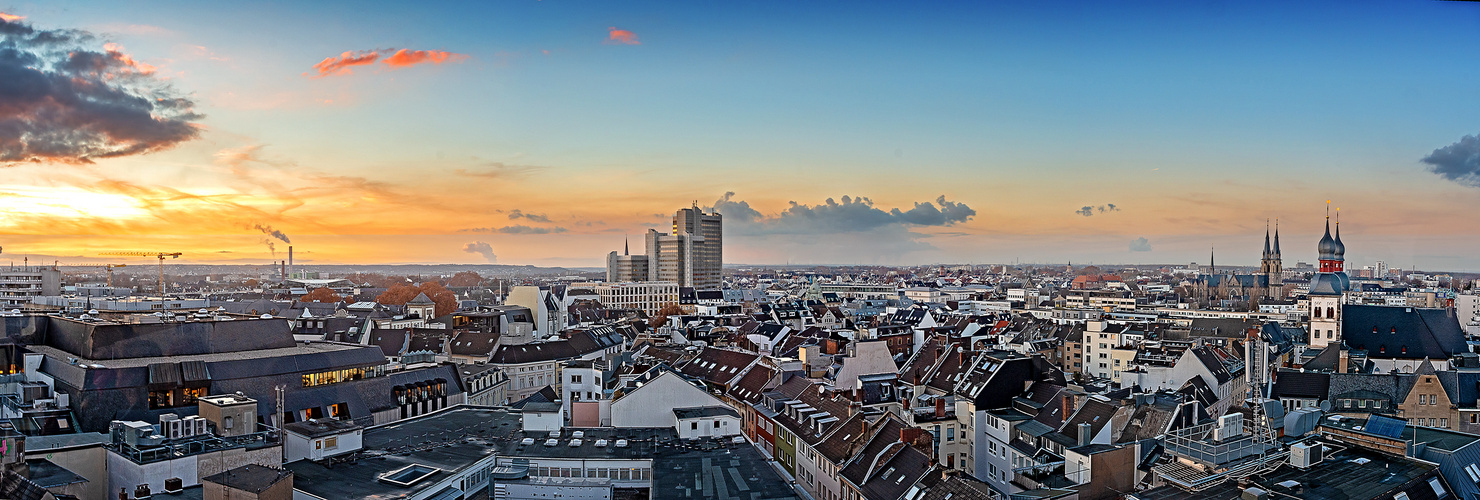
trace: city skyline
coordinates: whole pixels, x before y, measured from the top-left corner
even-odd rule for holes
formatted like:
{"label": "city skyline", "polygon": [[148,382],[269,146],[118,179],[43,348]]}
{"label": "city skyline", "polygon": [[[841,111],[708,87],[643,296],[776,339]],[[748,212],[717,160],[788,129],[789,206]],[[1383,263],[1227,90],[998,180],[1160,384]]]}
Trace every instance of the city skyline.
{"label": "city skyline", "polygon": [[[1210,246],[1228,265],[1257,266],[1265,221],[1279,219],[1286,263],[1315,262],[1326,200],[1342,208],[1350,268],[1385,261],[1390,267],[1479,271],[1480,222],[1466,215],[1480,197],[1480,103],[1469,96],[1480,73],[1461,62],[1480,45],[1480,6],[1462,2],[1187,5],[1178,3],[915,6],[864,3],[849,11],[799,5],[681,6],[657,4],[463,3],[413,11],[389,5],[334,3],[222,6],[78,1],[0,4],[0,44],[43,64],[4,59],[0,71],[48,77],[66,74],[63,48],[104,58],[95,82],[141,95],[166,97],[135,136],[116,132],[122,117],[69,108],[102,133],[100,142],[42,144],[49,126],[27,110],[43,98],[0,85],[0,122],[21,118],[35,143],[15,147],[0,136],[0,158],[9,165],[0,198],[5,257],[100,263],[106,250],[181,251],[181,263],[263,264],[284,258],[291,239],[299,264],[489,263],[601,268],[606,253],[654,228],[664,232],[674,209],[694,204],[725,216],[725,262],[738,264],[1123,263],[1205,263]],[[75,35],[66,46],[39,46],[32,34]],[[222,18],[262,29],[219,30]]]}

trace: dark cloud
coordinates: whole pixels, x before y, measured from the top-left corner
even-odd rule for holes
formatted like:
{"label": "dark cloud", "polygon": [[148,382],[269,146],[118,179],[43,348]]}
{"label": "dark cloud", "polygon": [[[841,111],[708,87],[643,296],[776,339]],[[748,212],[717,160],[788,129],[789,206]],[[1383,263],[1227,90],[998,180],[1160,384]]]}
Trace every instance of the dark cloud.
{"label": "dark cloud", "polygon": [[1121,210],[1114,204],[1104,204],[1106,205],[1094,206],[1084,206],[1073,213],[1086,217],[1092,216],[1097,213],[1102,214],[1109,212],[1116,212]]}
{"label": "dark cloud", "polygon": [[482,255],[488,263],[496,263],[497,259],[490,244],[482,241],[474,241],[476,242],[467,243],[463,248],[463,252],[470,253],[474,253]]}
{"label": "dark cloud", "polygon": [[258,230],[265,234],[272,236],[280,240],[285,243],[291,243],[288,237],[282,232],[273,228],[270,226],[258,223],[260,224],[254,224],[253,228]]}
{"label": "dark cloud", "polygon": [[522,218],[535,222],[548,223],[552,221],[544,214],[526,213],[518,209],[514,209],[509,212],[509,220],[516,220]]}
{"label": "dark cloud", "polygon": [[96,39],[87,32],[72,30],[38,30],[22,22],[0,20],[0,163],[31,162],[91,163],[94,159],[150,153],[166,149],[197,137],[200,130],[191,122],[202,117],[194,111],[194,101],[181,96],[156,75],[155,68],[130,57],[114,44],[105,44],[99,51]]}
{"label": "dark cloud", "polygon": [[534,227],[523,225],[510,225],[512,226],[494,227],[470,228],[458,230],[459,232],[472,233],[491,233],[514,234],[545,234],[562,233],[567,232],[567,228],[563,227]]}
{"label": "dark cloud", "polygon": [[1470,187],[1480,187],[1480,136],[1472,135],[1466,136],[1453,144],[1435,150],[1420,161],[1428,165],[1430,171],[1443,177],[1448,180]]}
{"label": "dark cloud", "polygon": [[872,231],[887,227],[948,226],[967,221],[977,214],[975,210],[962,203],[947,201],[943,195],[932,202],[918,202],[908,212],[895,208],[887,211],[874,206],[874,202],[869,198],[844,196],[839,200],[828,198],[823,203],[812,205],[790,202],[790,206],[775,217],[768,217],[751,207],[747,202],[734,199],[734,193],[727,193],[708,208],[725,216],[726,229],[741,234],[830,234]]}
{"label": "dark cloud", "polygon": [[1131,241],[1129,247],[1129,251],[1134,252],[1148,252],[1153,251],[1148,239],[1144,237],[1140,237]]}

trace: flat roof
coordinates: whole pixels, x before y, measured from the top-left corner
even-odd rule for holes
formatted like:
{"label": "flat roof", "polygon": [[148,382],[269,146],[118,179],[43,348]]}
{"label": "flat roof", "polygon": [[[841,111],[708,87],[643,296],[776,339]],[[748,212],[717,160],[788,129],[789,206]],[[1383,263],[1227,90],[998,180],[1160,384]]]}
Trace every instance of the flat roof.
{"label": "flat roof", "polygon": [[309,421],[295,422],[283,425],[283,429],[298,435],[311,438],[342,434],[363,428],[351,420],[331,419],[314,419]]}
{"label": "flat roof", "polygon": [[[306,459],[284,465],[295,474],[295,489],[324,498],[395,498],[411,495],[431,487],[448,474],[458,473],[498,452],[503,444],[513,439],[520,427],[520,415],[501,408],[459,405],[442,411],[364,430],[362,450],[337,457],[332,469]],[[405,487],[379,481],[379,476],[412,465],[422,465],[442,470],[426,479]]]}
{"label": "flat roof", "polygon": [[686,447],[666,446],[658,448],[653,464],[652,498],[741,499],[753,500],[798,498],[791,485],[778,474],[775,469],[755,447],[748,443],[736,443],[726,440],[708,441],[711,447],[695,446]]}
{"label": "flat roof", "polygon": [[[654,428],[606,428],[566,428],[559,432],[555,446],[546,446],[546,442],[551,438],[551,432],[517,432],[514,439],[504,444],[499,452],[501,457],[540,459],[588,459],[647,460],[652,458],[659,444],[679,442],[677,434],[672,427]],[[575,436],[575,432],[582,432],[579,446],[569,446]],[[627,446],[621,449],[615,445],[618,439],[627,440]],[[528,445],[522,444],[525,438],[533,439],[533,443]],[[596,446],[598,440],[607,440],[604,446]]]}
{"label": "flat roof", "polygon": [[[1386,455],[1358,448],[1348,448],[1325,458],[1321,463],[1304,471],[1287,463],[1272,472],[1259,476],[1256,483],[1260,489],[1309,500],[1330,500],[1391,498],[1399,491],[1428,491],[1426,498],[1435,498],[1429,485],[1422,481],[1410,485],[1422,477],[1437,474],[1435,464]],[[1133,494],[1139,500],[1184,500],[1214,498],[1238,498],[1242,492],[1236,481],[1226,480],[1217,485],[1197,492],[1190,492],[1171,485],[1156,488]],[[1287,481],[1299,482],[1298,490],[1277,485]]]}

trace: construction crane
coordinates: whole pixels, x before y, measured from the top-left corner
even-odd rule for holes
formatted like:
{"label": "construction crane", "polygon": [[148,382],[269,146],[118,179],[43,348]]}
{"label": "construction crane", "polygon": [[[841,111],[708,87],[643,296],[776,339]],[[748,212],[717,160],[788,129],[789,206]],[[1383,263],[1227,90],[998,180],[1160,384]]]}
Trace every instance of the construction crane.
{"label": "construction crane", "polygon": [[128,251],[118,251],[114,252],[104,252],[99,255],[121,256],[156,257],[158,260],[158,268],[159,290],[161,301],[165,301],[165,284],[163,274],[163,264],[167,257],[172,258],[177,258],[181,256],[182,252],[150,252]]}
{"label": "construction crane", "polygon": [[53,265],[55,268],[66,267],[100,268],[106,268],[107,274],[107,285],[110,289],[113,285],[113,268],[127,267],[127,264],[104,264],[100,265],[96,264],[61,264],[57,263]]}

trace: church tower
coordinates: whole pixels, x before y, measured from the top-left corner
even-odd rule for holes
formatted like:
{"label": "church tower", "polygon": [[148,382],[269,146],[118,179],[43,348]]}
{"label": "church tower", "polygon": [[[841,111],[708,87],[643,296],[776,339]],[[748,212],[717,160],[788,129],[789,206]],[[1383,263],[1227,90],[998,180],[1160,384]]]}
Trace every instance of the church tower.
{"label": "church tower", "polygon": [[1318,244],[1319,260],[1319,272],[1312,277],[1309,290],[1310,334],[1310,346],[1315,347],[1324,347],[1328,344],[1340,342],[1343,294],[1350,284],[1344,272],[1344,246],[1339,239],[1339,219],[1337,226],[1337,237],[1332,238],[1329,207],[1325,234]]}
{"label": "church tower", "polygon": [[1263,256],[1261,260],[1260,273],[1265,277],[1266,291],[1265,296],[1277,299],[1282,299],[1282,261],[1279,244],[1278,225],[1276,221],[1272,246],[1268,225],[1266,231],[1266,238]]}

